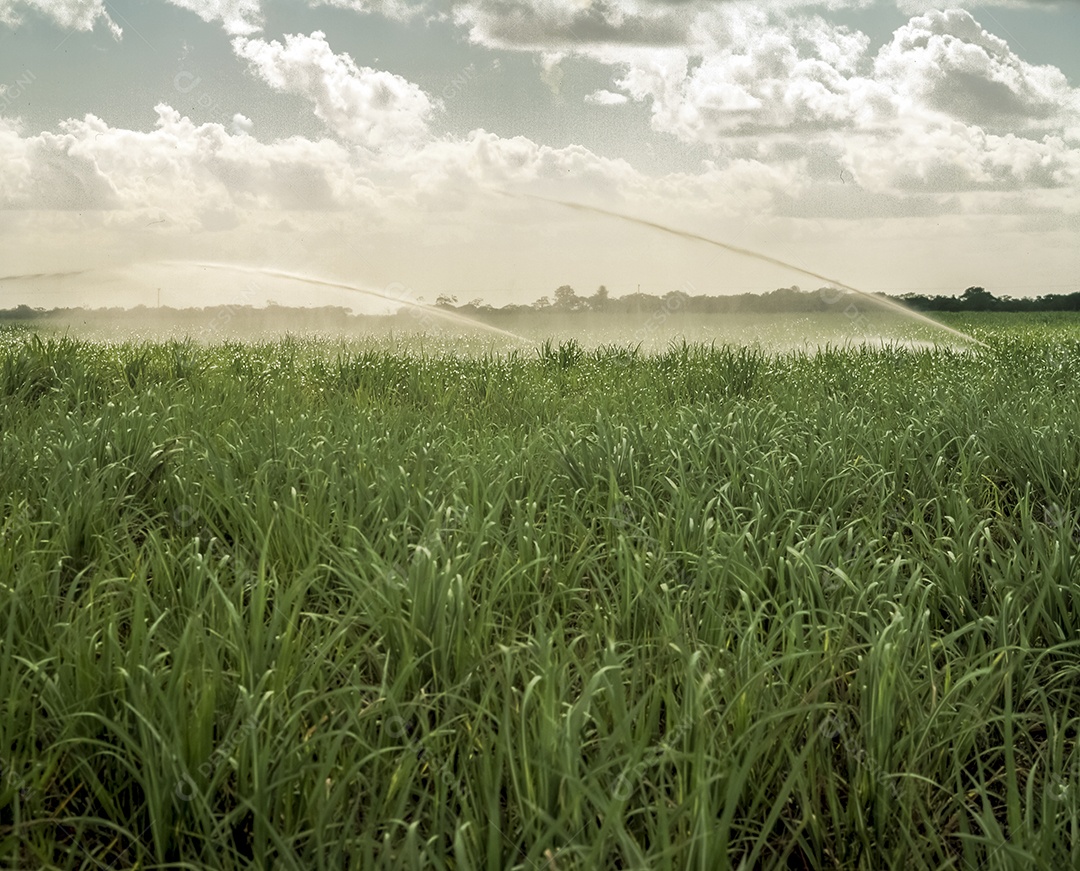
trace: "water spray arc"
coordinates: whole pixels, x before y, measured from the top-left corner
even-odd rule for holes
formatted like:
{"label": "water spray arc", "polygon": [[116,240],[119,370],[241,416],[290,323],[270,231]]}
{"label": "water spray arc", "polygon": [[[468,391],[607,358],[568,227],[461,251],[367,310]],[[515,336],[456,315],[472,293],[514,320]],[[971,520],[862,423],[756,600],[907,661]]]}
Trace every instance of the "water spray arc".
{"label": "water spray arc", "polygon": [[961,331],[948,326],[886,297],[880,297],[825,275],[754,250],[730,244],[699,234],[678,229],[649,220],[582,203],[520,192],[492,189],[496,193],[510,198],[538,201],[616,219],[656,230],[688,240],[705,243],[733,253],[796,272],[827,283],[837,288],[857,295],[885,308],[890,309],[922,323],[943,330],[960,339],[987,348],[984,343]]}
{"label": "water spray arc", "polygon": [[[260,275],[271,278],[348,291],[406,307],[413,311],[422,313],[465,326],[481,329],[529,345],[530,340],[518,334],[453,311],[449,311],[359,285],[275,269],[238,264],[202,261],[176,260],[158,260],[151,264],[173,268],[194,268]],[[55,279],[79,276],[101,271],[93,269],[48,273],[34,273],[0,276],[0,283],[13,281]],[[160,307],[160,288],[157,301]]]}
{"label": "water spray arc", "polygon": [[30,273],[18,275],[12,275],[0,276],[0,282],[4,282],[26,280],[38,280],[64,278],[77,276],[86,274],[93,270],[78,270],[74,271],[47,273]]}
{"label": "water spray arc", "polygon": [[480,328],[514,340],[527,343],[528,339],[510,331],[461,314],[390,295],[374,289],[348,283],[269,268],[225,263],[198,261],[160,261],[162,265],[188,267],[262,275],[266,277],[292,281],[357,293],[376,299],[397,304],[463,325]]}

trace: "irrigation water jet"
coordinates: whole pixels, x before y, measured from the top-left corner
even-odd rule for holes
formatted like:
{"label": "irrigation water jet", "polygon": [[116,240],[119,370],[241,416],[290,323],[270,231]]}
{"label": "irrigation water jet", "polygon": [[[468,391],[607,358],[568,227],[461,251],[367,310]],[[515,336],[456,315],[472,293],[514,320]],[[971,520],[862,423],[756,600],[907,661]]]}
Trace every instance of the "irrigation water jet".
{"label": "irrigation water jet", "polygon": [[886,297],[879,297],[833,278],[760,252],[720,241],[700,234],[682,230],[649,220],[578,202],[492,188],[495,193],[509,198],[533,200],[608,217],[656,230],[688,240],[702,242],[736,254],[781,267],[828,283],[839,289],[853,293],[882,307],[893,310],[927,325],[943,330],[956,337],[986,348],[986,344],[959,330],[952,328]]}
{"label": "irrigation water jet", "polygon": [[30,273],[18,275],[14,275],[0,276],[0,282],[24,280],[36,280],[62,278],[77,276],[85,274],[94,270],[85,269],[81,270],[49,273]]}
{"label": "irrigation water jet", "polygon": [[[325,278],[263,267],[206,261],[170,260],[150,261],[148,265],[157,265],[171,267],[190,267],[262,275],[273,278],[298,282],[357,293],[387,302],[393,303],[449,321],[494,333],[529,345],[530,340],[518,334],[453,311],[449,311],[410,300],[393,296],[384,292],[359,285],[331,280]],[[39,280],[79,276],[101,270],[85,269],[72,271],[48,273],[29,273],[17,275],[0,276],[0,282],[23,280]]]}
{"label": "irrigation water jet", "polygon": [[263,267],[203,261],[157,261],[163,265],[172,266],[184,266],[261,275],[273,278],[295,281],[312,285],[344,290],[398,304],[461,324],[480,328],[525,343],[529,343],[528,339],[515,333],[467,316],[393,296],[374,289],[343,282]]}

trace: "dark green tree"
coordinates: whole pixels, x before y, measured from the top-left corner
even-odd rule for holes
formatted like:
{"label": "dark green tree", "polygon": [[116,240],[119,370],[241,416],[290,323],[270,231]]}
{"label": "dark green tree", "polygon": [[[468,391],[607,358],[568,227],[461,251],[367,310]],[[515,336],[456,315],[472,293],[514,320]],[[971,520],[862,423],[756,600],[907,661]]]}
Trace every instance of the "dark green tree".
{"label": "dark green tree", "polygon": [[963,310],[970,311],[987,311],[996,308],[998,300],[992,293],[979,286],[972,286],[967,288],[961,296],[960,299]]}
{"label": "dark green tree", "polygon": [[554,308],[563,311],[577,311],[586,304],[584,300],[577,296],[573,288],[568,285],[563,285],[556,289],[554,293]]}

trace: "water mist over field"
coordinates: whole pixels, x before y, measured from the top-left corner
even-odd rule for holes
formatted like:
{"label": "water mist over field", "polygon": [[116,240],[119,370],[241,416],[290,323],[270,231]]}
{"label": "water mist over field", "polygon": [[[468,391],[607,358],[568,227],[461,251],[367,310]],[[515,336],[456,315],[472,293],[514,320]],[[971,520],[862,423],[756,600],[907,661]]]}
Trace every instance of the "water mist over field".
{"label": "water mist over field", "polygon": [[196,262],[188,263],[180,262],[172,265],[189,265],[204,269],[238,272],[257,275],[313,286],[347,291],[403,307],[420,320],[439,319],[452,322],[462,327],[492,332],[514,341],[529,341],[525,337],[470,317],[442,308],[426,305],[409,299],[407,289],[402,288],[402,295],[394,295],[386,292],[356,284],[337,281],[327,278],[267,268],[224,263]]}
{"label": "water mist over field", "polygon": [[35,288],[44,304],[62,295],[99,308],[114,306],[135,311],[82,309],[51,317],[48,322],[69,331],[112,338],[192,337],[202,341],[301,333],[405,340],[407,336],[425,338],[466,353],[473,347],[487,352],[527,347],[548,339],[577,342],[583,346],[628,345],[647,351],[662,350],[673,341],[755,345],[772,351],[842,346],[896,344],[915,347],[939,344],[946,337],[967,344],[982,344],[970,336],[889,299],[874,295],[834,278],[768,254],[650,220],[578,202],[498,189],[496,194],[518,200],[545,203],[624,222],[707,245],[824,282],[832,289],[822,292],[828,311],[809,313],[705,313],[689,311],[686,294],[675,294],[637,306],[633,312],[563,311],[557,307],[509,310],[425,305],[406,286],[394,283],[382,289],[325,275],[246,263],[177,259],[140,262],[118,267],[1,276],[0,284]]}
{"label": "water mist over field", "polygon": [[495,191],[502,195],[514,198],[549,203],[571,209],[595,214],[627,222],[677,236],[686,240],[705,243],[744,257],[784,268],[821,281],[836,288],[856,295],[880,307],[889,309],[926,324],[945,331],[966,342],[981,343],[969,335],[945,325],[890,299],[879,297],[836,279],[761,252],[728,243],[709,237],[645,219],[577,202],[518,192]]}

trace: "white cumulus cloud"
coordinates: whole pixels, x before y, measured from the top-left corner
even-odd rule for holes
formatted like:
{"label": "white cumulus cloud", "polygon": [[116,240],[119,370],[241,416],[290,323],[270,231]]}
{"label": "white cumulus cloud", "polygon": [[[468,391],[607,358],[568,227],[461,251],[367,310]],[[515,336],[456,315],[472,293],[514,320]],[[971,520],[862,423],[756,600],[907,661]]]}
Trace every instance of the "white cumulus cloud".
{"label": "white cumulus cloud", "polygon": [[28,9],[51,19],[63,29],[80,31],[92,31],[99,20],[103,22],[118,40],[121,36],[123,31],[109,15],[103,0],[0,0],[0,23],[12,28],[17,27],[22,23],[24,14]]}
{"label": "white cumulus cloud", "polygon": [[239,37],[233,40],[233,49],[239,57],[248,61],[250,69],[274,89],[306,97],[313,105],[315,114],[330,130],[347,141],[374,149],[412,146],[430,136],[428,123],[438,106],[420,87],[396,74],[359,66],[347,55],[333,53],[323,32],[315,31],[310,36],[286,35],[284,43]]}
{"label": "white cumulus cloud", "polygon": [[167,105],[158,105],[155,129],[145,132],[112,127],[94,115],[62,122],[58,131],[23,137],[10,122],[0,122],[0,208],[140,211],[149,208],[164,209],[198,225],[198,214],[230,209],[333,210],[361,200],[366,186],[352,167],[347,149],[332,140],[313,141],[297,136],[268,144],[260,143],[244,131],[246,119],[241,115],[233,120],[234,133],[219,124],[196,124]]}
{"label": "white cumulus cloud", "polygon": [[585,96],[584,101],[590,104],[604,106],[608,106],[621,105],[627,103],[630,99],[624,94],[614,92],[604,89],[599,89]]}
{"label": "white cumulus cloud", "polygon": [[682,43],[688,36],[705,3],[693,2],[670,4],[629,0],[608,0],[584,3],[579,0],[467,0],[454,5],[452,15],[455,22],[467,30],[471,41],[490,47],[548,51],[587,46],[620,45],[645,45],[656,46]]}
{"label": "white cumulus cloud", "polygon": [[259,0],[169,0],[172,4],[193,12],[206,22],[219,21],[229,35],[248,35],[261,31],[263,24],[263,14]]}
{"label": "white cumulus cloud", "polygon": [[635,99],[651,103],[653,128],[689,142],[701,142],[724,149],[733,137],[760,136],[779,133],[816,133],[831,129],[852,127],[862,122],[869,108],[888,105],[890,97],[883,89],[857,72],[865,66],[869,40],[864,34],[828,24],[816,17],[771,23],[764,12],[753,10],[729,21],[734,32],[744,31],[744,37],[732,39],[730,45],[698,54],[676,48],[663,51],[635,52],[623,65],[625,72],[615,83]]}
{"label": "white cumulus cloud", "polygon": [[468,35],[472,42],[490,47],[543,52],[566,50],[615,53],[618,49],[676,47],[691,49],[724,40],[725,20],[732,14],[739,19],[746,11],[767,10],[783,16],[804,7],[835,9],[867,7],[875,0],[775,0],[757,7],[751,4],[710,0],[548,0],[461,0],[452,4],[451,17]]}
{"label": "white cumulus cloud", "polygon": [[426,4],[423,0],[416,0],[412,2],[408,0],[309,0],[311,6],[323,5],[346,9],[363,14],[377,14],[392,20],[406,21],[416,17],[424,12]]}
{"label": "white cumulus cloud", "polygon": [[1006,41],[986,31],[970,13],[958,9],[944,12],[933,11],[913,19],[896,31],[891,42],[880,51],[875,61],[875,77],[890,85],[901,97],[968,122],[1017,129],[1059,120],[1062,111],[1076,111],[1076,94],[1061,71],[1053,67],[1029,65],[1012,51]]}
{"label": "white cumulus cloud", "polygon": [[820,178],[835,179],[841,166],[865,189],[886,194],[1065,189],[1078,183],[1080,95],[1058,68],[1028,64],[966,11],[931,12],[908,21],[874,54],[866,34],[827,22],[818,16],[778,17],[760,8],[731,9],[726,12],[724,38],[711,48],[606,49],[593,55],[621,71],[614,79],[619,90],[650,106],[653,129],[692,144],[700,143],[727,157],[814,155]]}

